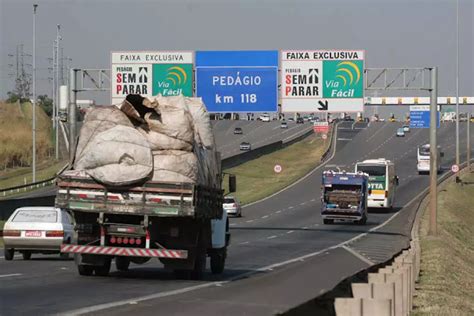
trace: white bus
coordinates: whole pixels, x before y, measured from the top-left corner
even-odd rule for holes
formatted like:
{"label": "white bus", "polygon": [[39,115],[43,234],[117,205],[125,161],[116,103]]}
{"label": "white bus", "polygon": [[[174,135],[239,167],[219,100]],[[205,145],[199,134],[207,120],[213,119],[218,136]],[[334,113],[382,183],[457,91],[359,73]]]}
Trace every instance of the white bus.
{"label": "white bus", "polygon": [[[430,172],[430,144],[426,144],[418,147],[417,154],[417,170],[419,174],[428,173]],[[440,150],[440,146],[438,146],[437,155],[437,172],[441,172],[441,159],[444,155]]]}
{"label": "white bus", "polygon": [[392,208],[394,202],[395,190],[399,180],[395,173],[395,167],[393,162],[380,157],[379,159],[372,159],[357,163],[355,167],[355,172],[360,172],[367,173],[369,176],[368,189],[369,187],[368,203],[368,207],[375,208]]}

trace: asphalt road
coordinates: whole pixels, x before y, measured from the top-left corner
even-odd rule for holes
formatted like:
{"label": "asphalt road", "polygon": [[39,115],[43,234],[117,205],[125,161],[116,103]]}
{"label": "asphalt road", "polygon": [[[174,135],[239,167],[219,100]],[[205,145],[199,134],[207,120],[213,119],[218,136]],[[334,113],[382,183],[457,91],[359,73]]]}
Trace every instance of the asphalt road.
{"label": "asphalt road", "polygon": [[[402,138],[395,137],[395,131],[402,123],[371,123],[368,127],[364,124],[344,122],[338,128],[336,151],[324,167],[315,170],[292,186],[273,196],[243,208],[243,217],[231,220],[232,240],[225,274],[218,277],[208,274],[203,281],[174,281],[172,273],[165,271],[154,261],[142,266],[133,265],[127,273],[119,273],[113,270],[110,277],[79,277],[72,261],[59,260],[56,256],[34,256],[32,261],[15,260],[10,262],[0,261],[0,315],[68,313],[116,314],[229,315],[266,315],[285,311],[331,289],[343,279],[375,263],[386,261],[397,251],[407,246],[417,197],[428,185],[428,176],[416,173],[416,146],[428,142],[428,130],[413,130]],[[352,169],[357,160],[384,157],[395,161],[400,184],[396,194],[395,210],[388,212],[373,212],[369,214],[368,224],[364,226],[342,223],[323,225],[319,214],[321,171],[326,168]],[[445,154],[442,165],[447,170],[454,160],[454,123],[443,123],[439,131],[439,143]],[[461,146],[465,149],[466,124],[461,124]]]}

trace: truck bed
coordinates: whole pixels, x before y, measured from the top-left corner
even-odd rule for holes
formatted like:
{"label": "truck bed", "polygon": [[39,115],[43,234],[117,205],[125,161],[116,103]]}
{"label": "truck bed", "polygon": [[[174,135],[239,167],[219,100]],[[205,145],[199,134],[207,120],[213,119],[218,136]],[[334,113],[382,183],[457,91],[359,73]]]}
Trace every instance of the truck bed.
{"label": "truck bed", "polygon": [[223,192],[220,188],[211,188],[189,183],[173,183],[148,181],[138,186],[108,187],[95,181],[82,172],[70,172],[59,175],[57,181],[58,192],[55,203],[57,207],[85,212],[118,214],[141,215],[168,217],[221,218],[222,214]]}

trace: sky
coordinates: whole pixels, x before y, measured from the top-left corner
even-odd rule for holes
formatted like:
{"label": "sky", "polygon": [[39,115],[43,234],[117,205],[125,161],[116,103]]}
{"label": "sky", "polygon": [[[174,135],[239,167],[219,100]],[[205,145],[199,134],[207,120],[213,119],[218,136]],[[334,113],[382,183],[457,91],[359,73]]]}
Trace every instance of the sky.
{"label": "sky", "polygon": [[[52,84],[47,78],[51,76],[47,68],[51,66],[47,58],[52,56],[53,45],[56,35],[56,25],[60,24],[64,57],[70,57],[72,66],[78,68],[110,68],[110,52],[118,50],[250,50],[293,49],[364,49],[366,53],[366,67],[439,67],[439,95],[455,95],[456,55],[456,0],[229,0],[35,0],[0,0],[0,100],[13,88],[13,79],[7,75],[13,71],[9,66],[14,60],[7,54],[15,54],[17,45],[23,44],[25,52],[32,53],[33,3],[37,3],[36,28],[38,94],[51,94]],[[460,56],[460,95],[474,96],[474,60],[474,0],[459,0]],[[31,57],[26,57],[24,62],[31,63]]]}

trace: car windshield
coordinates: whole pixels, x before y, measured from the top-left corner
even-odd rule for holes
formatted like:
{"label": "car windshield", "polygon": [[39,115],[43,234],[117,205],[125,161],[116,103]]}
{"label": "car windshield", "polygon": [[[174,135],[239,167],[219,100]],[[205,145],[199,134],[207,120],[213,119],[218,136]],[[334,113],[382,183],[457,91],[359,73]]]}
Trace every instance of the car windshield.
{"label": "car windshield", "polygon": [[403,132],[403,128],[399,128],[398,131],[399,132]]}
{"label": "car windshield", "polygon": [[371,176],[385,176],[386,172],[386,167],[384,166],[364,165],[358,165],[357,167],[357,171],[363,172],[368,174]]}
{"label": "car windshield", "polygon": [[225,204],[234,203],[235,202],[234,198],[225,198],[224,201]]}
{"label": "car windshield", "polygon": [[15,216],[12,221],[13,222],[25,222],[46,223],[56,223],[57,221],[57,212],[53,210],[20,210]]}

